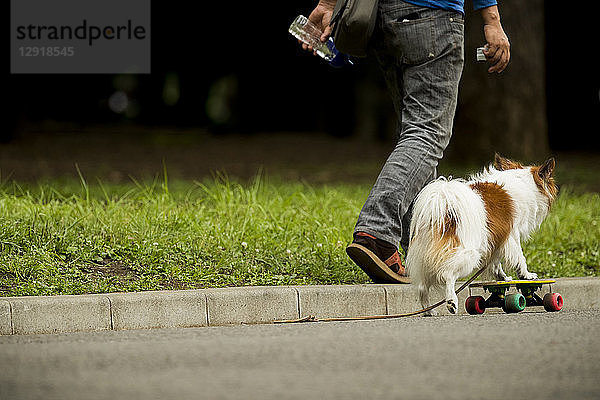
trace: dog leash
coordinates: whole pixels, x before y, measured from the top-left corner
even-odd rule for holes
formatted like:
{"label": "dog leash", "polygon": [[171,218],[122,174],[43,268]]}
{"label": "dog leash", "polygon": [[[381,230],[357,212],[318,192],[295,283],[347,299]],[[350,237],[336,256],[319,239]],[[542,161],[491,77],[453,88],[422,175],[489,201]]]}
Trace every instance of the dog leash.
{"label": "dog leash", "polygon": [[[344,317],[322,318],[317,318],[313,315],[309,315],[298,319],[284,320],[276,320],[272,322],[275,324],[298,323],[307,322],[323,322],[346,321],[372,320],[400,318],[405,317],[414,316],[434,309],[445,303],[446,299],[417,311],[399,314],[385,315],[360,316],[356,317]],[[480,269],[468,280],[459,287],[454,293],[458,294],[463,290],[484,271],[486,267],[485,266]]]}

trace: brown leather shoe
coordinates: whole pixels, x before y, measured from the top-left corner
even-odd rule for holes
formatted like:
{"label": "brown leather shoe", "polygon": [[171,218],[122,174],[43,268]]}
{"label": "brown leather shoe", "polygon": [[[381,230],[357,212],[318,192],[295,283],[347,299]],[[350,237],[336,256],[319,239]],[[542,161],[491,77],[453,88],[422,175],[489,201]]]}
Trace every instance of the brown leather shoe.
{"label": "brown leather shoe", "polygon": [[410,283],[410,279],[406,275],[404,265],[403,267],[397,247],[385,241],[378,239],[371,235],[363,232],[357,232],[354,236],[354,240],[346,249],[348,256],[376,283],[401,283],[405,284]]}

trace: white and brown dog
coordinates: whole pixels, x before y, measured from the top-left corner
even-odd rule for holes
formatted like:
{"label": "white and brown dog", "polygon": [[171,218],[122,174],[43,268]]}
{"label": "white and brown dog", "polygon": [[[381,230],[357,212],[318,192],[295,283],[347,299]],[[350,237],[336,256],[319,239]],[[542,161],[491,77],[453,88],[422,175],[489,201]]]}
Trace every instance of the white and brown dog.
{"label": "white and brown dog", "polygon": [[528,271],[521,244],[544,220],[558,191],[553,178],[555,163],[553,157],[540,166],[524,166],[516,162],[503,158],[496,154],[494,163],[482,172],[473,176],[469,180],[440,178],[426,185],[415,200],[411,225],[411,237],[406,262],[409,275],[418,288],[421,302],[424,308],[428,305],[430,288],[445,286],[447,306],[451,313],[457,313],[458,298],[455,293],[455,283],[457,279],[467,276],[480,267],[486,266],[489,273],[499,280],[512,280],[503,271],[501,261],[507,266],[515,268],[520,279],[537,279],[537,274]]}

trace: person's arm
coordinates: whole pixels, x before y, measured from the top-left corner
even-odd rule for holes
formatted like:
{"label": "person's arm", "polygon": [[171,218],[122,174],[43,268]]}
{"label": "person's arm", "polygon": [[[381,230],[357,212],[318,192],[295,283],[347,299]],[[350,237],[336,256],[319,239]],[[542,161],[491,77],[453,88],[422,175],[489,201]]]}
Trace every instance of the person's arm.
{"label": "person's arm", "polygon": [[483,20],[484,28],[484,33],[488,48],[483,52],[491,65],[487,72],[491,73],[495,72],[499,73],[503,71],[509,63],[510,57],[510,43],[502,27],[500,20],[500,16],[497,5],[492,5],[480,9]]}
{"label": "person's arm", "polygon": [[[323,33],[320,39],[323,42],[327,41],[331,33],[332,29],[329,24],[331,20],[334,8],[336,4],[337,0],[320,0],[316,7],[311,13],[308,18],[312,22],[320,29]],[[312,46],[309,46],[302,42],[302,49],[311,51],[313,50]]]}

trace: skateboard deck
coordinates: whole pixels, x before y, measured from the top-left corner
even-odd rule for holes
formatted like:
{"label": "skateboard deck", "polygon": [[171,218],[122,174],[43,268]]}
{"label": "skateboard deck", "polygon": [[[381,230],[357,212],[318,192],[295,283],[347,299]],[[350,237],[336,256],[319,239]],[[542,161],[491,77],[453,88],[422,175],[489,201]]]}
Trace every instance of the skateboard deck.
{"label": "skateboard deck", "polygon": [[541,280],[523,280],[501,281],[494,281],[478,282],[472,283],[468,286],[471,287],[511,287],[519,285],[528,286],[539,286],[547,284],[552,284],[556,282],[555,280],[547,279],[543,279]]}

